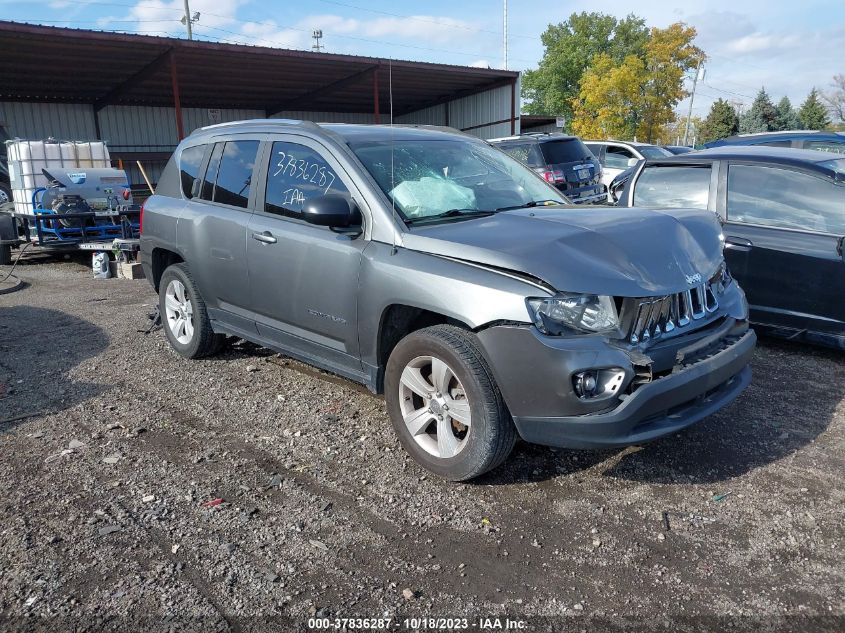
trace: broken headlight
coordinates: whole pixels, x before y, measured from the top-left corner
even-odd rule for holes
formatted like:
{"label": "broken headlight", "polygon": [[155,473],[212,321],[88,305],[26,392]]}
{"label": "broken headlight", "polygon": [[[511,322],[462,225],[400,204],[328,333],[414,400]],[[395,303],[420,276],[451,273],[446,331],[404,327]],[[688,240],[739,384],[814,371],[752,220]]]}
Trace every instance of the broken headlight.
{"label": "broken headlight", "polygon": [[719,294],[723,293],[733,280],[730,272],[728,268],[727,263],[723,260],[719,268],[709,281],[712,289]]}
{"label": "broken headlight", "polygon": [[527,299],[526,304],[533,323],[545,335],[560,335],[575,332],[597,333],[611,331],[619,329],[619,319],[615,303],[612,297],[601,295],[567,294],[559,294],[552,297]]}

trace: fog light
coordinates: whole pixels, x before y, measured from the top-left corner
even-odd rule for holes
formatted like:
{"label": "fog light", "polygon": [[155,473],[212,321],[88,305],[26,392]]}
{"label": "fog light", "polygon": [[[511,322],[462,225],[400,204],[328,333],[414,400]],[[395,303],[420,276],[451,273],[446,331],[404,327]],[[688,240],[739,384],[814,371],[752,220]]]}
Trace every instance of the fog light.
{"label": "fog light", "polygon": [[590,371],[575,373],[574,380],[574,387],[577,395],[581,398],[591,398],[595,397],[596,388],[598,384],[596,371],[590,370]]}
{"label": "fog light", "polygon": [[625,371],[620,368],[610,368],[608,369],[592,369],[576,373],[572,376],[574,392],[581,399],[588,400],[609,398],[616,395],[622,386],[625,376]]}

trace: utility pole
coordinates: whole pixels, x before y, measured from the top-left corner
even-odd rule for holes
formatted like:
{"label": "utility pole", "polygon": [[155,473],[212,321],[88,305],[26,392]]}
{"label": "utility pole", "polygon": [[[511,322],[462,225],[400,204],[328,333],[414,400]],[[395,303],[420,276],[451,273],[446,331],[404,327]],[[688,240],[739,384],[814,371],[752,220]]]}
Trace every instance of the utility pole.
{"label": "utility pole", "polygon": [[191,16],[189,5],[189,0],[184,0],[185,15],[179,20],[186,26],[188,39],[191,40],[193,39],[192,34],[192,24],[199,21],[200,13],[196,12]]}
{"label": "utility pole", "polygon": [[745,105],[743,101],[738,99],[733,99],[729,102],[734,108],[736,112],[738,117],[742,116],[742,113]]}
{"label": "utility pole", "polygon": [[693,104],[698,80],[700,75],[703,79],[704,73],[701,68],[701,64],[700,60],[696,67],[695,75],[693,81],[693,86],[690,99],[687,121],[686,123],[683,144],[687,145],[691,121],[691,117],[693,108]]}
{"label": "utility pole", "polygon": [[189,5],[189,0],[184,0],[185,15],[183,20],[186,25],[188,39],[191,40],[192,38],[192,23]]}
{"label": "utility pole", "polygon": [[508,4],[507,0],[503,0],[503,67],[506,71],[508,68]]}

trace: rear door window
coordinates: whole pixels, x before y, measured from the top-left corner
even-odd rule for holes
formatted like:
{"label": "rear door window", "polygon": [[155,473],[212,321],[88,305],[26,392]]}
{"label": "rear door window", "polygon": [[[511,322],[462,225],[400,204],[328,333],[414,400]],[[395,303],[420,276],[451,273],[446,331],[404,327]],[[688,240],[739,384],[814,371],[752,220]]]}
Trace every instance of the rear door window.
{"label": "rear door window", "polygon": [[183,194],[186,198],[190,199],[197,193],[194,189],[194,185],[199,175],[199,170],[203,160],[205,152],[207,146],[203,144],[191,147],[185,148],[181,153],[179,164],[181,185]]}
{"label": "rear door window", "polygon": [[259,141],[251,140],[226,141],[222,154],[212,201],[241,208],[247,208],[252,182],[252,176],[259,145]]}
{"label": "rear door window", "polygon": [[349,191],[336,172],[322,156],[312,148],[292,142],[277,141],[273,143],[267,177],[264,206],[264,212],[296,218],[301,216],[303,206],[307,200],[328,194],[349,195]]}
{"label": "rear door window", "polygon": [[681,166],[647,166],[642,172],[637,180],[634,195],[634,205],[648,207],[675,207],[707,209],[708,204],[711,174],[711,168],[707,166],[703,167]]}
{"label": "rear door window", "polygon": [[224,143],[216,143],[213,148],[203,179],[200,196],[199,197],[204,200],[211,201],[213,197],[214,187],[217,176],[221,156],[223,151]]}
{"label": "rear door window", "polygon": [[624,170],[629,167],[628,160],[635,157],[631,151],[622,147],[608,146],[606,147],[604,164],[607,168]]}
{"label": "rear door window", "polygon": [[727,216],[729,221],[793,229],[806,230],[845,235],[845,187],[827,179],[788,169],[753,165],[731,165],[728,172],[727,193]]}
{"label": "rear door window", "polygon": [[579,138],[546,141],[540,145],[542,152],[547,164],[554,165],[589,160],[593,158],[592,154],[585,144]]}
{"label": "rear door window", "polygon": [[592,153],[594,157],[598,159],[604,164],[603,150],[603,146],[601,144],[591,143],[585,143],[585,145],[590,152]]}

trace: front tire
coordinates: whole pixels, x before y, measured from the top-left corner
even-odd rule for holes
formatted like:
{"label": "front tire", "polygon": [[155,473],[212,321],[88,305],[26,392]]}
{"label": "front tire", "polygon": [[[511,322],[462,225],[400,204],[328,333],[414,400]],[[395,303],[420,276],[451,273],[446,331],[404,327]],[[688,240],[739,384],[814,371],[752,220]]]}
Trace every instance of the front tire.
{"label": "front tire", "polygon": [[211,355],[217,352],[223,344],[225,337],[213,332],[207,312],[206,306],[185,263],[170,265],[164,272],[159,283],[159,307],[163,328],[170,344],[177,353],[188,359],[196,359]]}
{"label": "front tire", "polygon": [[510,454],[516,439],[515,427],[492,375],[473,334],[454,326],[438,325],[411,333],[396,345],[388,361],[385,376],[386,401],[393,426],[405,450],[425,468],[449,480],[462,481],[474,478],[500,465]]}

